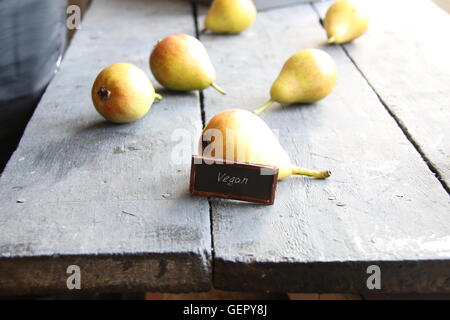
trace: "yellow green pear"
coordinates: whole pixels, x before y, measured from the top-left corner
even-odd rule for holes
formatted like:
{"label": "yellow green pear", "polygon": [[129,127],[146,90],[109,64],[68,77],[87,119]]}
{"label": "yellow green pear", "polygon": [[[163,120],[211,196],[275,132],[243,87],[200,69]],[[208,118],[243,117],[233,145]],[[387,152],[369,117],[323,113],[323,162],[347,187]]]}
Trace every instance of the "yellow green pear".
{"label": "yellow green pear", "polygon": [[210,30],[215,33],[226,34],[237,34],[249,28],[254,22],[256,18],[257,12],[255,5],[253,4],[252,0],[214,0],[212,3],[204,22],[206,28],[202,31]]}
{"label": "yellow green pear", "polygon": [[141,118],[148,112],[152,105],[155,98],[159,100],[163,98],[156,93],[147,75],[141,69],[134,65],[129,63],[115,63],[102,70],[96,78],[91,90],[91,95],[93,103],[97,111],[106,119],[112,122],[119,123],[127,123],[132,122]]}
{"label": "yellow green pear", "polygon": [[327,96],[334,88],[336,84],[337,74],[336,64],[330,55],[324,51],[319,49],[306,49],[298,52],[291,56],[285,63],[279,75],[273,84],[270,91],[270,100],[259,108],[253,111],[256,114],[260,114],[276,101],[282,104],[307,103],[313,103]]}
{"label": "yellow green pear", "polygon": [[344,0],[338,0],[329,7],[324,20],[324,26],[327,33],[328,42],[338,44],[349,42],[359,37],[368,29],[369,19],[363,8],[356,1]]}
{"label": "yellow green pear", "polygon": [[278,179],[283,179],[293,174],[302,175],[323,179],[330,176],[330,171],[314,171],[300,168],[292,164],[288,155],[281,145],[272,131],[261,118],[248,111],[240,109],[231,109],[222,112],[214,116],[207,124],[203,131],[199,146],[199,154],[205,157],[218,159],[253,163],[257,164],[274,166],[279,168],[279,172]]}
{"label": "yellow green pear", "polygon": [[214,67],[203,44],[194,37],[186,34],[173,34],[159,41],[154,48],[150,57],[150,68],[157,81],[164,87],[171,90],[182,91],[201,90],[211,86],[224,95],[226,93],[214,83],[216,76],[216,72]]}

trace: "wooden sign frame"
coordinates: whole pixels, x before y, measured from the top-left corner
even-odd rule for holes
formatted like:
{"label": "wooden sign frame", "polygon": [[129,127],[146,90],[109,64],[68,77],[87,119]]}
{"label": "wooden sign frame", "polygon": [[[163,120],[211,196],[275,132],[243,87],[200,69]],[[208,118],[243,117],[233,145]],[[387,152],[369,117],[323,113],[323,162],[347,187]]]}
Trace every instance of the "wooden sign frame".
{"label": "wooden sign frame", "polygon": [[[276,188],[278,180],[278,168],[276,167],[243,162],[232,162],[221,160],[223,162],[218,164],[216,159],[198,156],[192,156],[191,164],[190,187],[190,193],[196,195],[217,197],[271,205],[274,203]],[[223,187],[224,183],[220,181],[220,170],[226,170],[229,172],[238,171],[240,174],[245,173],[252,178],[249,188],[238,188],[240,192],[236,192],[230,187],[223,191],[217,190]],[[217,183],[208,176],[209,180],[205,183],[203,175],[219,172]],[[257,189],[262,191],[259,195],[256,194]],[[260,171],[264,170],[267,174],[262,175]],[[255,181],[259,175],[261,178]],[[258,170],[258,175],[255,174]]]}

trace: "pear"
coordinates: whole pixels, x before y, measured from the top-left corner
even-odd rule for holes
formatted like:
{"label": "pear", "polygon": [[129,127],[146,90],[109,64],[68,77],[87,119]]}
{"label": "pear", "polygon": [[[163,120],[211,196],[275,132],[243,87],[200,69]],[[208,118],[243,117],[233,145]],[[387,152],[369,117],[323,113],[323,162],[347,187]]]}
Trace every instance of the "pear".
{"label": "pear", "polygon": [[106,119],[115,123],[127,123],[135,121],[143,117],[150,109],[155,99],[159,100],[163,99],[160,95],[156,93],[147,75],[138,67],[129,63],[116,63],[107,67],[101,71],[94,82],[91,91],[91,95],[93,103],[97,111]]}
{"label": "pear", "polygon": [[324,20],[324,26],[326,30],[328,38],[328,42],[331,43],[339,44],[351,41],[359,37],[367,30],[369,22],[368,16],[360,6],[356,2],[348,0],[338,0],[329,7]]}
{"label": "pear", "polygon": [[337,72],[336,64],[329,54],[319,49],[306,49],[298,52],[291,56],[285,63],[279,75],[273,84],[270,91],[271,99],[261,107],[253,111],[255,114],[259,114],[269,107],[272,103],[277,102],[284,104],[303,103],[313,103],[327,96],[334,88],[336,84]]}
{"label": "pear", "polygon": [[186,34],[173,34],[159,41],[154,48],[150,57],[150,68],[157,81],[164,87],[171,90],[182,91],[201,90],[211,86],[224,95],[226,93],[214,83],[216,77],[216,73],[206,50],[202,43],[194,37]]}
{"label": "pear", "polygon": [[278,179],[280,180],[294,174],[300,175],[304,175],[322,179],[326,178],[330,175],[330,171],[314,171],[303,169],[291,164],[290,158],[266,123],[259,117],[248,111],[239,109],[231,109],[222,112],[214,116],[207,124],[203,131],[199,146],[199,154],[208,157],[218,159],[253,163],[278,167],[279,171]]}
{"label": "pear", "polygon": [[204,22],[205,27],[202,31],[210,30],[215,33],[226,34],[235,34],[240,33],[250,27],[254,22],[256,18],[257,12],[255,5],[253,4],[252,0],[214,0],[212,3]]}

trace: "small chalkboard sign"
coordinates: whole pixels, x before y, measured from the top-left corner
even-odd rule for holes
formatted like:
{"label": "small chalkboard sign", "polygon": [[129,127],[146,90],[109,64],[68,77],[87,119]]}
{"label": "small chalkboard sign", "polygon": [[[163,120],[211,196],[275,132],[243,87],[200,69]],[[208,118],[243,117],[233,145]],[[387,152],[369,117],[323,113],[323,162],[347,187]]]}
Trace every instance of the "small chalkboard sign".
{"label": "small chalkboard sign", "polygon": [[197,195],[218,197],[266,204],[273,204],[274,200],[278,176],[278,168],[276,167],[255,164],[242,162],[232,162],[218,161],[214,159],[197,156],[192,157],[190,184],[190,192]]}

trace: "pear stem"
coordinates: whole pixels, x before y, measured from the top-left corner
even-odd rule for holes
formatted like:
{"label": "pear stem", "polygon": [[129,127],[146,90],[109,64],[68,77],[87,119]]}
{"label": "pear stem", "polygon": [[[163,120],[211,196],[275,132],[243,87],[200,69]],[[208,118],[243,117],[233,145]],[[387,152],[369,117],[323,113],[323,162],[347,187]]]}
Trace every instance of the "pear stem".
{"label": "pear stem", "polygon": [[330,176],[331,174],[332,173],[328,170],[315,171],[301,168],[299,167],[294,167],[292,169],[291,168],[292,174],[299,175],[303,175],[313,177],[319,179],[324,179]]}
{"label": "pear stem", "polygon": [[214,83],[212,83],[211,86],[212,87],[220,93],[224,95],[226,95],[226,92],[216,84]]}
{"label": "pear stem", "polygon": [[161,94],[155,93],[155,99],[159,101],[163,100],[163,96],[159,95]]}
{"label": "pear stem", "polygon": [[271,99],[268,101],[263,105],[257,109],[256,109],[252,112],[257,115],[261,114],[264,110],[265,110],[276,101],[273,100]]}
{"label": "pear stem", "polygon": [[334,36],[332,36],[328,38],[328,43],[331,44],[336,43],[336,37]]}
{"label": "pear stem", "polygon": [[200,30],[201,35],[202,34],[206,33],[207,29],[208,30],[205,26],[204,28]]}

